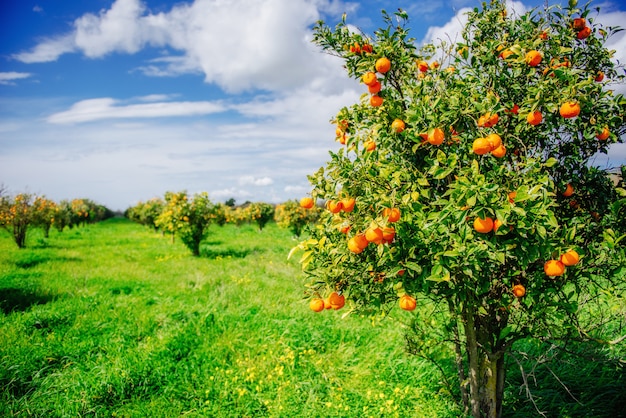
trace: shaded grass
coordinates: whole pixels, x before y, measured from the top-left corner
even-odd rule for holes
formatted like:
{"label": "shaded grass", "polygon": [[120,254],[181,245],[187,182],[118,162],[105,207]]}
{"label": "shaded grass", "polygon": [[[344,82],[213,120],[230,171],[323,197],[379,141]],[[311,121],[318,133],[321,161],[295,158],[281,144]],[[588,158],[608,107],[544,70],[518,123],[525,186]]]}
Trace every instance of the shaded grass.
{"label": "shaded grass", "polygon": [[304,298],[299,267],[285,256],[294,244],[288,231],[269,224],[261,233],[252,225],[211,227],[209,240],[201,246],[201,257],[193,257],[182,244],[122,219],[62,232],[51,231],[49,240],[32,234],[33,246],[19,251],[4,232],[0,238],[0,416],[136,416],[169,417],[178,415],[223,417],[260,416],[276,417],[459,416],[459,411],[443,388],[434,367],[404,353],[402,334],[406,313],[396,313],[397,317],[374,323],[369,319],[357,316],[340,317],[342,312],[311,313]]}

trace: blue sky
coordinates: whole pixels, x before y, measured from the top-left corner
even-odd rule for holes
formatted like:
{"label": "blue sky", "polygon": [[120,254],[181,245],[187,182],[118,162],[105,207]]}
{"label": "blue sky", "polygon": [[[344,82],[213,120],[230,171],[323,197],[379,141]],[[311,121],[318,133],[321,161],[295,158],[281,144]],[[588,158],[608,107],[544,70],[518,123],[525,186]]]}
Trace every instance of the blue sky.
{"label": "blue sky", "polygon": [[[44,195],[55,200],[86,197],[113,209],[122,209],[170,190],[207,191],[213,200],[280,202],[305,195],[310,189],[306,177],[326,162],[329,150],[337,147],[329,120],[340,108],[357,100],[363,87],[346,77],[338,60],[320,52],[310,43],[312,26],[319,18],[334,26],[345,11],[349,22],[370,33],[380,26],[380,9],[409,11],[413,36],[422,42],[458,31],[465,8],[479,6],[480,2],[471,0],[394,1],[372,0],[353,2],[334,0],[198,0],[176,1],[154,0],[22,0],[1,2],[0,13],[0,181],[11,193],[26,192]],[[605,24],[622,25],[626,20],[626,8],[617,1],[595,3],[603,9],[597,20]],[[613,147],[607,165],[626,164],[626,148]],[[611,41],[619,59],[626,62],[626,35]],[[518,11],[545,4],[540,0],[510,4]]]}

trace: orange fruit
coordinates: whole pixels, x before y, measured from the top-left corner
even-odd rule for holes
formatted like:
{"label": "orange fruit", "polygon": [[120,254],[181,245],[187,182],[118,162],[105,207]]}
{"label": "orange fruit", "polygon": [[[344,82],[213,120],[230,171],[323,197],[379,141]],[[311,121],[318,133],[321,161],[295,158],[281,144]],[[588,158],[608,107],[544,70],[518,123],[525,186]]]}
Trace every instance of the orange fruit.
{"label": "orange fruit", "polygon": [[406,294],[399,299],[399,305],[401,309],[408,311],[413,311],[416,307],[416,299]]}
{"label": "orange fruit", "polygon": [[343,208],[342,202],[341,201],[337,201],[329,200],[327,203],[327,208],[330,212],[335,214],[340,212]]}
{"label": "orange fruit", "polygon": [[342,206],[343,211],[348,212],[352,212],[353,208],[354,210],[355,203],[355,199],[353,198],[345,198],[341,200]]}
{"label": "orange fruit", "polygon": [[514,104],[512,108],[513,109],[507,110],[507,112],[512,113],[517,115],[519,112],[519,105],[515,104]]}
{"label": "orange fruit", "polygon": [[444,134],[443,130],[439,128],[435,128],[430,130],[429,129],[427,140],[430,144],[438,146],[439,145],[443,142],[445,137]]}
{"label": "orange fruit", "polygon": [[364,233],[361,233],[354,236],[354,241],[361,249],[365,249],[368,245],[369,243],[366,238]]}
{"label": "orange fruit", "polygon": [[427,72],[429,68],[429,66],[427,62],[425,61],[420,61],[417,63],[418,69],[421,72]]}
{"label": "orange fruit", "polygon": [[512,50],[507,49],[503,51],[499,54],[499,57],[503,59],[507,59],[510,56],[514,54]]}
{"label": "orange fruit", "polygon": [[401,133],[405,128],[405,123],[403,120],[399,119],[396,119],[392,122],[391,126],[392,130],[397,133]]}
{"label": "orange fruit", "polygon": [[574,191],[574,189],[573,187],[569,182],[566,187],[565,191],[561,192],[564,197],[569,197],[573,195]]}
{"label": "orange fruit", "polygon": [[605,75],[604,74],[602,71],[599,71],[596,76],[594,80],[597,82],[599,82],[603,81]]}
{"label": "orange fruit", "polygon": [[586,22],[585,18],[574,18],[572,22],[572,27],[575,31],[579,31],[585,28],[586,26]]}
{"label": "orange fruit", "polygon": [[559,276],[560,276],[564,273],[565,269],[565,265],[559,260],[548,260],[544,265],[544,271],[546,275],[554,277]]}
{"label": "orange fruit", "polygon": [[376,81],[376,82],[368,86],[368,92],[372,94],[376,94],[381,91],[382,86],[380,82],[378,81]]}
{"label": "orange fruit", "polygon": [[501,158],[505,156],[506,154],[506,149],[503,145],[499,145],[495,150],[491,151],[491,153],[494,157],[499,158]]}
{"label": "orange fruit", "polygon": [[332,292],[329,296],[328,300],[329,300],[332,309],[337,310],[342,308],[345,304],[345,297],[344,295],[340,295],[336,292]]}
{"label": "orange fruit", "polygon": [[376,74],[373,72],[369,71],[362,75],[362,80],[365,85],[370,86],[377,82],[378,82]]}
{"label": "orange fruit", "polygon": [[481,137],[474,140],[472,147],[473,152],[478,155],[482,155],[486,154],[491,151],[491,147],[488,140],[483,137]]}
{"label": "orange fruit", "polygon": [[383,98],[377,95],[372,95],[370,99],[370,102],[371,106],[376,107],[378,107],[382,105],[384,100],[383,99]]}
{"label": "orange fruit", "polygon": [[561,255],[560,260],[565,266],[572,266],[578,263],[580,258],[578,253],[574,250],[568,250],[568,251]]}
{"label": "orange fruit", "polygon": [[366,231],[365,236],[368,242],[370,242],[378,245],[382,243],[383,241],[383,232],[381,228],[379,227],[369,227]]}
{"label": "orange fruit", "polygon": [[577,102],[569,101],[571,102],[566,102],[562,104],[559,110],[560,115],[564,118],[571,118],[575,117],[579,115],[581,110],[580,106]]}
{"label": "orange fruit", "polygon": [[536,67],[541,62],[542,58],[542,56],[540,52],[535,50],[530,50],[532,51],[527,52],[525,56],[525,60],[526,64],[532,67]]}
{"label": "orange fruit", "polygon": [[513,286],[512,291],[515,297],[519,298],[523,297],[526,293],[526,290],[524,286],[520,284],[517,284]]}
{"label": "orange fruit", "polygon": [[373,52],[373,48],[372,45],[368,44],[364,44],[361,48],[363,52],[367,53],[371,53]]}
{"label": "orange fruit", "polygon": [[541,112],[537,111],[536,111],[529,113],[527,116],[527,121],[530,125],[534,126],[539,124],[542,120],[542,116]]}
{"label": "orange fruit", "polygon": [[546,40],[548,37],[548,32],[545,30],[543,31],[539,34],[539,38],[543,40]]}
{"label": "orange fruit", "polygon": [[356,254],[359,254],[366,248],[361,246],[356,238],[357,237],[353,237],[348,240],[348,249],[352,252]]}
{"label": "orange fruit", "polygon": [[320,312],[324,310],[325,308],[325,303],[323,299],[319,298],[315,298],[310,301],[309,306],[312,311],[316,312]]}
{"label": "orange fruit", "polygon": [[360,54],[361,52],[361,48],[359,44],[355,42],[354,44],[350,46],[350,52],[357,54]]}
{"label": "orange fruit", "polygon": [[499,219],[495,219],[493,223],[493,231],[496,232],[503,224]]}
{"label": "orange fruit", "polygon": [[376,143],[373,141],[369,140],[369,141],[364,142],[364,146],[366,151],[370,152],[375,150],[376,148]]}
{"label": "orange fruit", "polygon": [[387,218],[388,222],[392,223],[397,222],[400,218],[400,214],[401,216],[400,210],[397,208],[385,208],[383,211],[383,217]]}
{"label": "orange fruit", "polygon": [[608,129],[608,127],[604,127],[601,133],[597,134],[596,137],[598,140],[602,140],[603,141],[609,138],[610,133]]}
{"label": "orange fruit", "polygon": [[516,198],[517,192],[515,191],[511,191],[513,192],[509,192],[507,196],[510,203],[513,203],[515,198]]}
{"label": "orange fruit", "polygon": [[581,40],[585,39],[590,36],[591,32],[591,28],[587,26],[584,27],[584,28],[577,33],[577,39]]}
{"label": "orange fruit", "polygon": [[324,300],[324,308],[327,309],[331,309],[332,307],[328,298]]}
{"label": "orange fruit", "polygon": [[430,68],[432,69],[436,69],[439,68],[440,65],[438,61],[434,61],[430,64]]}
{"label": "orange fruit", "polygon": [[389,59],[385,57],[381,57],[376,61],[375,65],[376,71],[382,74],[383,74],[389,71],[391,67],[391,63]]}
{"label": "orange fruit", "polygon": [[501,144],[501,138],[497,133],[494,133],[490,134],[486,137],[485,138],[488,142],[492,151],[499,147]]}
{"label": "orange fruit", "polygon": [[340,232],[346,234],[348,233],[351,228],[352,227],[348,224],[344,224],[340,226]]}
{"label": "orange fruit", "polygon": [[312,198],[310,197],[303,197],[300,201],[300,205],[302,208],[309,209],[313,207],[314,206],[314,202]]}
{"label": "orange fruit", "polygon": [[484,219],[477,217],[474,221],[473,225],[475,230],[480,233],[488,233],[492,231],[494,227],[494,223],[492,218],[488,217]]}
{"label": "orange fruit", "polygon": [[382,230],[383,236],[382,234],[383,240],[383,242],[390,243],[392,242],[395,236],[395,229],[392,227],[384,227]]}

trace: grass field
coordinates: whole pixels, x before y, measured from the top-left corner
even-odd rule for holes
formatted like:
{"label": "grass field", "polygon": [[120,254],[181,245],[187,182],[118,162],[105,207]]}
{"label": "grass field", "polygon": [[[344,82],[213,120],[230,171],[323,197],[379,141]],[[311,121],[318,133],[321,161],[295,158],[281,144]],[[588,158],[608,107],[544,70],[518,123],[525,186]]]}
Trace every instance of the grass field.
{"label": "grass field", "polygon": [[398,416],[451,417],[460,413],[443,389],[434,367],[404,353],[402,314],[375,324],[369,319],[356,316],[341,317],[342,311],[312,314],[305,300],[298,263],[286,260],[289,250],[296,243],[287,231],[270,224],[262,233],[252,225],[213,227],[201,258],[196,258],[181,244],[121,218],[60,233],[53,231],[47,240],[33,231],[27,248],[19,251],[5,231],[0,234],[0,388],[0,416],[116,416],[149,417],[198,416],[235,417],[255,416],[288,417],[329,417]]}
{"label": "grass field", "polygon": [[[6,231],[0,231],[0,416],[75,417],[177,417],[457,417],[462,415],[434,365],[405,353],[403,333],[412,314],[397,310],[381,322],[354,315],[343,318],[342,311],[311,312],[304,297],[302,276],[296,261],[287,259],[288,252],[296,243],[289,232],[271,223],[261,233],[254,225],[213,227],[199,257],[195,257],[180,243],[124,219],[114,219],[61,233],[53,230],[47,240],[35,229],[25,249],[19,251]],[[548,416],[622,416],[626,396],[624,368],[615,366],[616,351],[608,362],[597,361],[607,354],[593,351],[583,356],[560,356],[547,366],[536,364],[531,377],[536,400]],[[512,363],[505,416],[539,416],[523,392],[517,365]],[[520,348],[527,354],[540,347],[528,343]],[[575,392],[569,395],[561,383]]]}

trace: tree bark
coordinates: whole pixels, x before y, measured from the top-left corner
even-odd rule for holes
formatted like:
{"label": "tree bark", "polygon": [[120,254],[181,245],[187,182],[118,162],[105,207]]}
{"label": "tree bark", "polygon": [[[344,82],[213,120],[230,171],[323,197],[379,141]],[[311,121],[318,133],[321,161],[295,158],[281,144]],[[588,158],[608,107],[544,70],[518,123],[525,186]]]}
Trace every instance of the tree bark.
{"label": "tree bark", "polygon": [[465,330],[466,346],[469,369],[468,375],[470,388],[470,408],[473,418],[499,418],[501,414],[501,409],[504,384],[504,353],[500,351],[494,353],[490,348],[489,336],[495,335],[495,329],[483,329],[489,325],[483,322],[474,308],[466,306],[463,310],[462,317]]}

